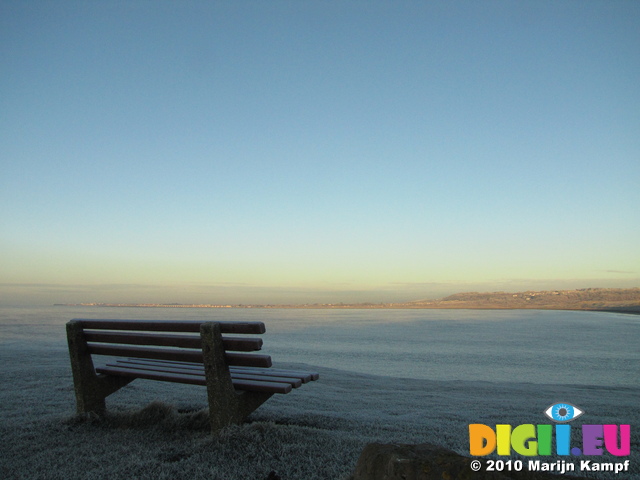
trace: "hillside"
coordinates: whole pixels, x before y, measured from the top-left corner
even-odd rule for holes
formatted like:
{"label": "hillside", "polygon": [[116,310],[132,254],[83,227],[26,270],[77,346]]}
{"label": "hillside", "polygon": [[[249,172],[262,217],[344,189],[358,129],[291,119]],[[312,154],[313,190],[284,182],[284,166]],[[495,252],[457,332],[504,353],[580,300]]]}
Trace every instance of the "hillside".
{"label": "hillside", "polygon": [[622,289],[598,288],[587,288],[575,290],[529,291],[513,293],[505,292],[493,292],[489,293],[471,292],[455,294],[438,300],[409,302],[416,308],[467,308],[550,309],[608,310],[619,311],[640,312],[640,288]]}

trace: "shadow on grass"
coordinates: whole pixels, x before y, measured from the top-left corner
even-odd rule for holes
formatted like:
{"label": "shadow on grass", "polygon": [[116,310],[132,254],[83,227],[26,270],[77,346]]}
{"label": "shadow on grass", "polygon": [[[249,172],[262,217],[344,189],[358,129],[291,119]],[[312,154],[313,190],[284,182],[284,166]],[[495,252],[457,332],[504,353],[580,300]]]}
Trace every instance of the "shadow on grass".
{"label": "shadow on grass", "polygon": [[107,429],[143,429],[152,428],[175,432],[177,430],[210,431],[209,416],[206,409],[184,409],[178,410],[174,406],[161,402],[153,402],[139,410],[112,410],[100,415],[93,413],[75,415],[64,423],[71,427],[85,425],[90,425]]}

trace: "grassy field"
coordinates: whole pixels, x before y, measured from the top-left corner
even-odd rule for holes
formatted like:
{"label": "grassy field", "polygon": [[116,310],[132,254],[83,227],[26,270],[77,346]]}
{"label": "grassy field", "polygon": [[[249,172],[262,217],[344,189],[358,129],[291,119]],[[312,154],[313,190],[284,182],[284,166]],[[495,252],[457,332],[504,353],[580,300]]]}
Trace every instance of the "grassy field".
{"label": "grassy field", "polygon": [[[313,366],[321,375],[321,379],[287,395],[274,397],[254,413],[246,424],[229,428],[216,436],[209,435],[206,410],[206,391],[201,387],[137,380],[107,399],[109,414],[104,418],[76,416],[72,380],[66,350],[62,347],[37,348],[14,342],[0,351],[0,412],[0,478],[7,479],[243,479],[263,479],[273,472],[283,479],[343,479],[352,472],[361,450],[368,442],[435,443],[468,455],[468,423],[498,424],[550,423],[541,412],[555,400],[571,401],[585,410],[585,423],[632,423],[632,472],[623,476],[601,474],[600,478],[639,479],[638,450],[638,386],[613,389],[580,385],[567,386],[524,384],[515,379],[510,383],[429,381],[365,375]],[[601,461],[616,461],[620,459],[606,456]]]}

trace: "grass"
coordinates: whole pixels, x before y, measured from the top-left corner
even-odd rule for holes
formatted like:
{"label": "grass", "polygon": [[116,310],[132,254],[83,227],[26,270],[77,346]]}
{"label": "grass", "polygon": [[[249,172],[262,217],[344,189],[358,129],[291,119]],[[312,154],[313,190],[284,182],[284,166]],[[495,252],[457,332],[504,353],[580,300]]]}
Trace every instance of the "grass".
{"label": "grass", "polygon": [[[7,479],[242,479],[344,479],[352,472],[362,449],[369,442],[398,443],[435,443],[468,455],[468,423],[496,424],[549,423],[541,411],[557,400],[569,401],[585,409],[584,423],[632,423],[632,472],[622,477],[604,472],[599,478],[640,479],[638,456],[638,386],[613,389],[583,385],[541,385],[518,383],[431,381],[389,378],[314,367],[321,375],[321,379],[287,395],[275,396],[255,412],[245,424],[228,428],[216,436],[210,436],[206,410],[206,393],[203,387],[137,380],[107,399],[108,414],[104,417],[75,415],[75,401],[67,353],[63,347],[29,348],[20,344],[12,344],[0,350],[0,439],[0,478]],[[620,459],[607,456],[600,461],[616,461]],[[277,365],[304,369],[303,365]]]}

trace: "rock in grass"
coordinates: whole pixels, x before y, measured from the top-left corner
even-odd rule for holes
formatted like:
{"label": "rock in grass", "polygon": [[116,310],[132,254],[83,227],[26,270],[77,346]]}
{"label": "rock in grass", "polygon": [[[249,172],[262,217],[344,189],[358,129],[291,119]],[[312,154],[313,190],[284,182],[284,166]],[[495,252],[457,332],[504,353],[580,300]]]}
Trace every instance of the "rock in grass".
{"label": "rock in grass", "polygon": [[522,471],[518,472],[485,472],[486,460],[482,460],[483,470],[476,472],[471,469],[471,463],[474,459],[462,456],[450,450],[428,443],[415,445],[399,444],[383,444],[373,443],[367,445],[362,452],[356,466],[355,472],[349,480],[484,480],[557,480],[561,478],[565,480],[573,480],[584,478],[565,475],[559,476],[546,473]]}

